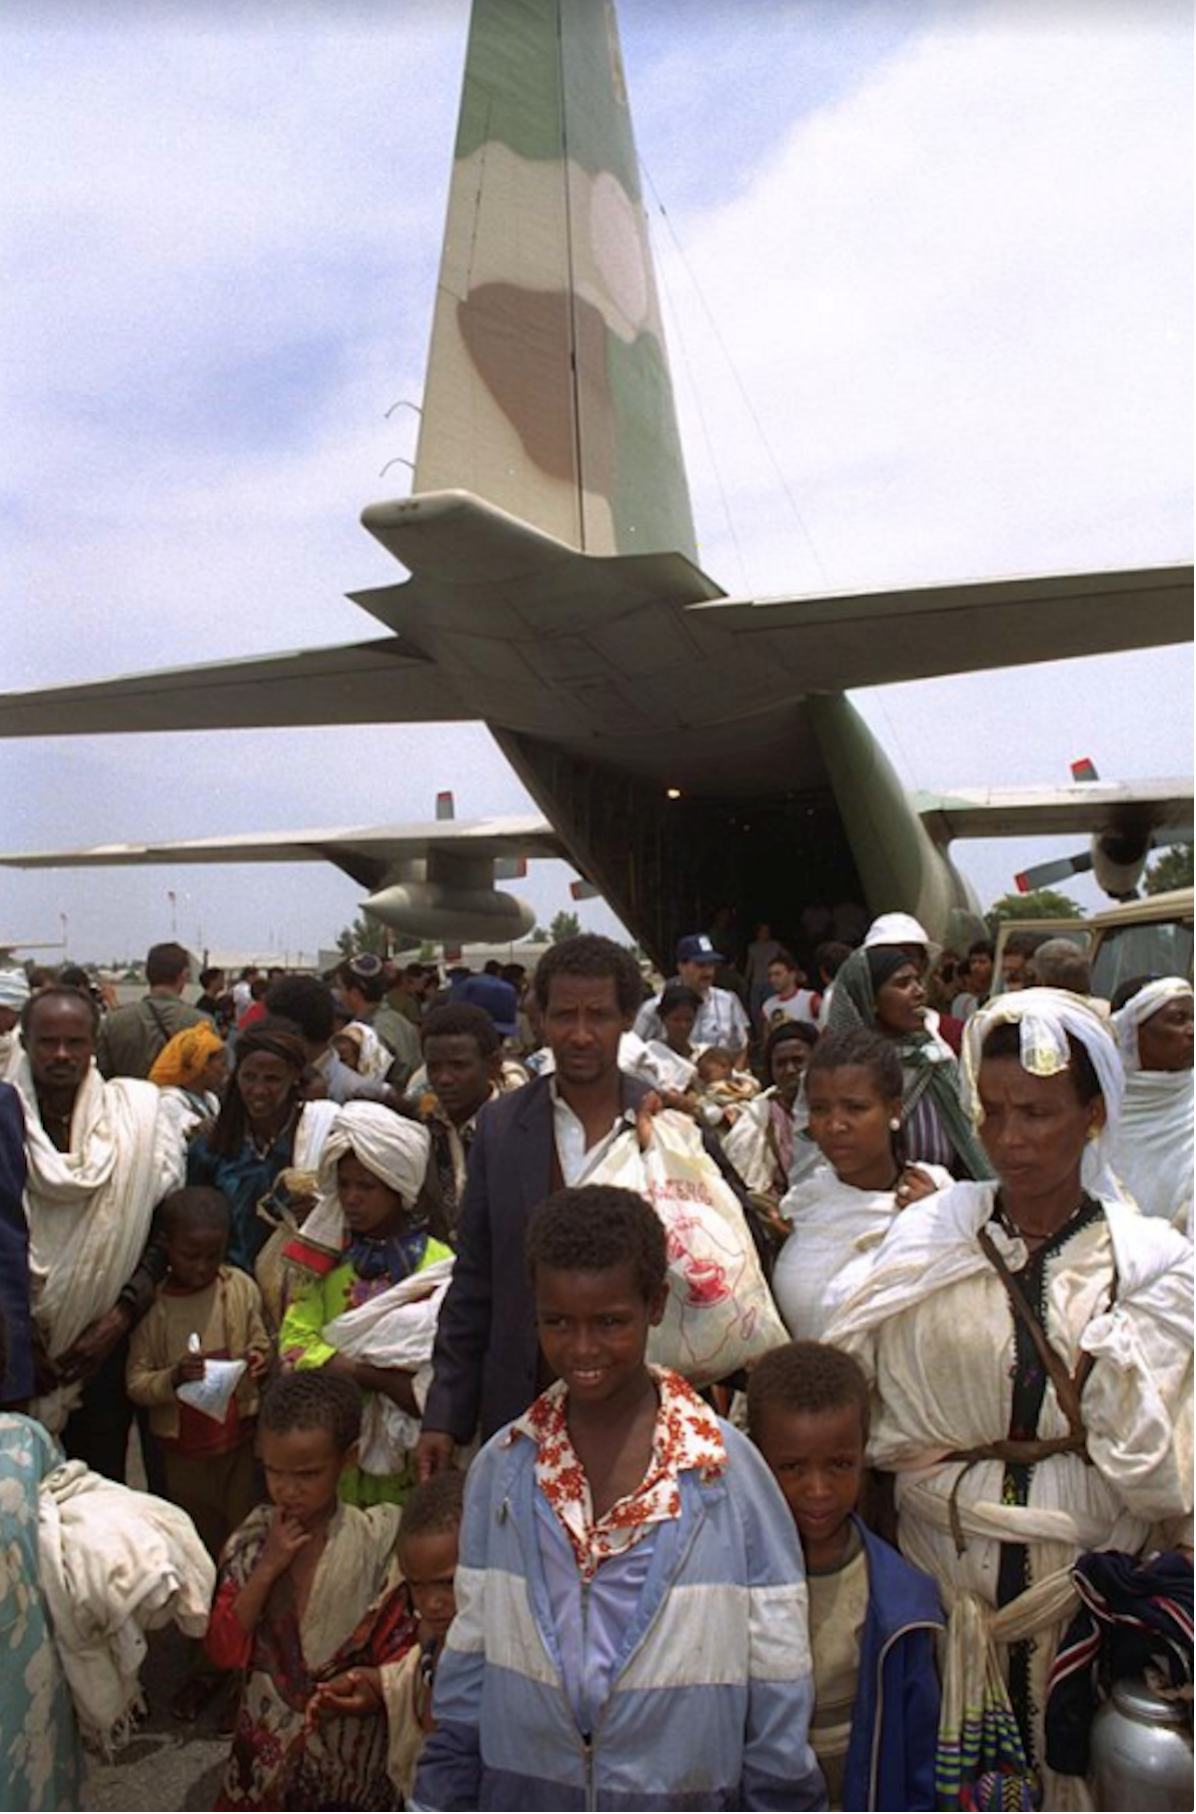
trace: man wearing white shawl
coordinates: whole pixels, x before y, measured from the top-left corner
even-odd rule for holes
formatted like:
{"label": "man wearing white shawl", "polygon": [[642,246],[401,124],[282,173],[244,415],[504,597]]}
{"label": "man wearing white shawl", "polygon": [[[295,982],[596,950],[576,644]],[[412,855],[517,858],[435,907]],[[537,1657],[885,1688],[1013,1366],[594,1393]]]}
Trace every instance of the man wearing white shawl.
{"label": "man wearing white shawl", "polygon": [[[1059,1636],[1076,1603],[1068,1568],[1089,1547],[1138,1552],[1154,1544],[1189,1543],[1192,1496],[1192,1264],[1189,1244],[1162,1223],[1144,1219],[1122,1201],[1092,1197],[1080,1182],[1084,1152],[1091,1147],[1100,1165],[1117,1125],[1124,1078],[1113,1039],[1086,1004],[1056,991],[1035,989],[994,999],[969,1022],[965,1048],[966,1087],[998,1182],[957,1184],[895,1222],[866,1281],[832,1321],[825,1338],[856,1353],[872,1375],[877,1403],[869,1454],[874,1465],[895,1472],[900,1548],[938,1581],[949,1615],[942,1742],[967,1729],[962,1709],[983,1704],[986,1656],[995,1662],[988,1684],[1007,1687],[1031,1767],[1041,1777],[1046,1808],[1092,1806],[1082,1779],[1057,1776],[1044,1762],[1045,1683]],[[959,1748],[940,1743],[940,1768],[960,1774]]]}
{"label": "man wearing white shawl", "polygon": [[1145,1214],[1170,1220],[1191,1238],[1193,1185],[1193,985],[1181,977],[1163,977],[1152,980],[1136,979],[1119,990],[1114,1002],[1113,1025],[1126,1073],[1126,1089],[1119,1132],[1111,1154],[1112,1168],[1119,1182]]}
{"label": "man wearing white shawl", "polygon": [[140,1079],[103,1080],[93,1061],[98,1011],[83,992],[55,985],[29,1001],[21,1019],[25,1051],[13,1080],[25,1108],[28,1175],[26,1191],[32,1306],[45,1362],[31,1414],[62,1439],[66,1451],[112,1479],[122,1480],[132,1410],[123,1389],[128,1333],[152,1300],[160,1271],[142,1264],[155,1204],[183,1181],[183,1142],[162,1112],[158,1087]]}

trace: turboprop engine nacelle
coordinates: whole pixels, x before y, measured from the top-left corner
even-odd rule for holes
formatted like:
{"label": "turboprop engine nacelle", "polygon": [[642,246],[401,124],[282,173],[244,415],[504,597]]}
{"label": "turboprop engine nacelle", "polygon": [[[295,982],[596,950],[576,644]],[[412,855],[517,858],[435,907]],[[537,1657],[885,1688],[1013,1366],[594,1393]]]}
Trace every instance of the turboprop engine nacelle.
{"label": "turboprop engine nacelle", "polygon": [[1152,844],[1149,829],[1139,834],[1134,832],[1109,832],[1093,838],[1091,848],[1093,874],[1101,889],[1114,900],[1134,899]]}
{"label": "turboprop engine nacelle", "polygon": [[386,887],[363,902],[363,910],[396,931],[451,944],[465,942],[509,943],[528,934],[535,924],[535,912],[525,901],[511,894],[492,889],[467,889],[429,882],[410,882]]}

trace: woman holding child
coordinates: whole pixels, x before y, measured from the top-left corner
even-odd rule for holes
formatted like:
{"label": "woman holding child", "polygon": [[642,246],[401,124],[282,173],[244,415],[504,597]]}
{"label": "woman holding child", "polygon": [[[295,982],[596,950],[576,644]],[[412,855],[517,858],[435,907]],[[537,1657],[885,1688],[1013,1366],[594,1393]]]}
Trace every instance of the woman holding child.
{"label": "woman holding child", "polygon": [[[966,1078],[997,1183],[956,1184],[895,1222],[862,1285],[831,1322],[826,1338],[856,1353],[874,1378],[878,1407],[868,1457],[878,1467],[894,1471],[902,1552],[938,1580],[950,1617],[943,1700],[956,1710],[983,1702],[985,1658],[991,1655],[1008,1692],[1025,1756],[1014,1759],[1038,1785],[1046,1807],[1086,1806],[1083,1780],[1049,1768],[1044,1721],[1047,1677],[1061,1631],[1077,1603],[1069,1572],[1080,1552],[1098,1547],[1139,1554],[1153,1546],[1190,1543],[1192,1298],[1191,1247],[1168,1226],[1084,1190],[1080,1172],[1088,1151],[1099,1161],[1116,1129],[1124,1078],[1114,1043],[1101,1020],[1081,1001],[1057,990],[1034,989],[1000,997],[974,1015],[966,1033]],[[944,1722],[939,1788],[951,1796],[970,1775],[956,1718]]]}
{"label": "woman holding child", "polygon": [[319,1198],[308,1219],[282,1251],[293,1282],[278,1338],[282,1364],[300,1370],[322,1368],[349,1378],[368,1395],[359,1463],[347,1470],[341,1485],[342,1497],[358,1506],[405,1499],[415,1481],[409,1454],[418,1436],[422,1404],[416,1393],[417,1374],[430,1363],[438,1312],[452,1270],[453,1252],[443,1239],[438,1210],[426,1215],[420,1203],[431,1144],[426,1127],[379,1104],[359,1100],[340,1109],[321,1155]]}

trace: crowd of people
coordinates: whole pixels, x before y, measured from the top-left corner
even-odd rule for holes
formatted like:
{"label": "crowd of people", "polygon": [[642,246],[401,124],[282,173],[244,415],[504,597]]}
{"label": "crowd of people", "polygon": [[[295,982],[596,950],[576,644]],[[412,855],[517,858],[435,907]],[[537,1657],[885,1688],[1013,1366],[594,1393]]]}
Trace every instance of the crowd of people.
{"label": "crowd of people", "polygon": [[[678,939],[675,972],[650,984],[630,951],[592,934],[553,944],[535,964],[449,970],[358,954],[327,975],[200,972],[173,942],[150,950],[142,999],[108,1003],[84,974],[0,972],[0,1655],[0,1804],[79,1808],[82,1744],[117,1746],[137,1723],[144,1633],[172,1618],[192,1639],[191,1667],[170,1708],[182,1727],[210,1708],[231,1744],[219,1806],[235,1809],[1094,1807],[1088,1734],[1113,1653],[1073,1624],[1092,1613],[1085,1571],[1116,1557],[1129,1584],[1108,1627],[1151,1626],[1136,1658],[1160,1692],[1191,1700],[1193,990],[1184,977],[1138,977],[1101,1002],[1073,944],[1015,934],[997,975],[990,943],[942,952],[908,914],[885,913],[848,943],[795,954],[764,925],[741,953],[718,927]],[[678,1333],[701,1325],[726,1364],[698,1367]],[[84,1582],[89,1623],[72,1613],[63,1580]]]}

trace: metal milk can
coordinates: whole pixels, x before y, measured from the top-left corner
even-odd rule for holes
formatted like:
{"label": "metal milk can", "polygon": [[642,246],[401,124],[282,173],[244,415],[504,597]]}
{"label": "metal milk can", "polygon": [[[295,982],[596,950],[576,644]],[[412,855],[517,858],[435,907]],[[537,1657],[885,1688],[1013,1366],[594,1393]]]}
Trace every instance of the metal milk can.
{"label": "metal milk can", "polygon": [[1129,1678],[1113,1683],[1110,1697],[1095,1714],[1091,1735],[1091,1770],[1096,1808],[1103,1810],[1158,1810],[1189,1814],[1193,1807],[1193,1739],[1187,1706],[1161,1698],[1140,1678]]}

